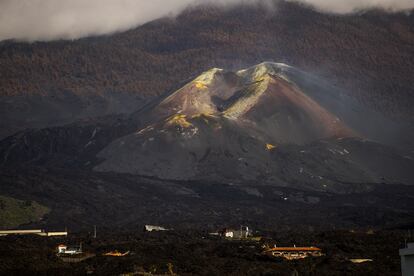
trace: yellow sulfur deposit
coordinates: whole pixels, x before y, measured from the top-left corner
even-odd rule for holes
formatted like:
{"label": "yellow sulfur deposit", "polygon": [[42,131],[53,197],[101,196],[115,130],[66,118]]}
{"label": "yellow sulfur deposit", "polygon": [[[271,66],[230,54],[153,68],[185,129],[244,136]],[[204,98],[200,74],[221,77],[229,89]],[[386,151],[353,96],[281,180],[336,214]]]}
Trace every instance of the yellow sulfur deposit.
{"label": "yellow sulfur deposit", "polygon": [[204,83],[200,82],[196,82],[196,84],[195,84],[197,89],[207,89],[207,87]]}
{"label": "yellow sulfur deposit", "polygon": [[276,148],[276,146],[269,143],[266,144],[266,148],[269,152],[270,151]]}
{"label": "yellow sulfur deposit", "polygon": [[188,128],[193,126],[186,118],[187,116],[182,114],[178,114],[171,117],[167,120],[167,124],[170,125],[178,125],[184,128]]}

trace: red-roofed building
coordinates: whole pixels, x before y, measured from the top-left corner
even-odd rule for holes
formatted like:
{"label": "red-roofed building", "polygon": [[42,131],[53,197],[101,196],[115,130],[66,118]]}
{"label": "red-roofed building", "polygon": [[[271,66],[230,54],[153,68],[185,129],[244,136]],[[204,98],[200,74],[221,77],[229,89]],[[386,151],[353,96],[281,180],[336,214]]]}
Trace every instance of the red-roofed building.
{"label": "red-roofed building", "polygon": [[264,250],[264,254],[275,257],[281,257],[290,260],[303,259],[309,257],[318,257],[323,256],[322,250],[319,248],[311,246],[312,247],[278,247],[274,247],[269,249]]}

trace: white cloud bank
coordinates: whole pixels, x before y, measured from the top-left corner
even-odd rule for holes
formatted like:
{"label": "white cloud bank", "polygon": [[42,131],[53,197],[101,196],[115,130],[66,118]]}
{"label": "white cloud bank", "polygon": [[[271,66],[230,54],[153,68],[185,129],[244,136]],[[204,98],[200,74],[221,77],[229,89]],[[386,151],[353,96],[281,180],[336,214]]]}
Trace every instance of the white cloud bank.
{"label": "white cloud bank", "polygon": [[298,0],[298,2],[302,2],[310,4],[323,11],[329,12],[340,13],[351,13],[359,10],[373,8],[381,8],[386,10],[395,11],[402,11],[409,10],[414,8],[414,0]]}
{"label": "white cloud bank", "polygon": [[[201,2],[213,2],[223,4],[231,4],[239,2],[253,3],[257,0],[0,0],[0,40],[13,39],[28,41],[62,39],[75,39],[91,35],[107,34],[132,28],[157,18],[171,14],[176,14],[189,5]],[[298,0],[302,2],[313,5],[321,10],[329,12],[346,13],[361,9],[377,7],[393,10],[405,10],[414,8],[414,0]]]}

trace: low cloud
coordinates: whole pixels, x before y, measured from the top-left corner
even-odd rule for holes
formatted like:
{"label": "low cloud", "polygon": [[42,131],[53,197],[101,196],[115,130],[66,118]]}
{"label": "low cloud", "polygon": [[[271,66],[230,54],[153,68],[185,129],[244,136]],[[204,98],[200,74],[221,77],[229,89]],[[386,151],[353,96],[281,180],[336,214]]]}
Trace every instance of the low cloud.
{"label": "low cloud", "polygon": [[[13,39],[28,41],[63,39],[77,39],[85,36],[107,34],[130,29],[155,19],[168,15],[174,15],[185,9],[188,5],[211,2],[216,4],[227,5],[241,2],[254,4],[257,0],[0,0],[0,40]],[[414,0],[297,0],[312,5],[325,12],[348,13],[360,9],[378,7],[395,11],[400,10],[414,9]]]}
{"label": "low cloud", "polygon": [[312,5],[318,9],[326,12],[341,13],[350,13],[361,10],[375,8],[379,8],[384,9],[390,11],[404,11],[409,10],[414,8],[414,0],[294,0],[298,2],[303,2]]}
{"label": "low cloud", "polygon": [[31,41],[36,40],[51,40],[59,38],[70,39],[74,39],[91,35],[96,35],[110,33],[129,29],[152,20],[169,14],[178,12],[194,1],[192,0],[160,0],[0,0],[0,40],[10,39],[27,40]]}

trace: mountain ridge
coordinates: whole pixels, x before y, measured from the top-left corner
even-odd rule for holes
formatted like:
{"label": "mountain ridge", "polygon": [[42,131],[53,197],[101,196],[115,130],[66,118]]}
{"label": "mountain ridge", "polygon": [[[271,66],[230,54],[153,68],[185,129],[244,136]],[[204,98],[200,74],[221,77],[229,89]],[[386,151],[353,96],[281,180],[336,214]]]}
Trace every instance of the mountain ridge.
{"label": "mountain ridge", "polygon": [[[273,15],[260,6],[239,6],[224,10],[207,6],[189,9],[178,16],[176,20],[162,19],[144,25],[133,30],[108,36],[94,37],[73,41],[61,41],[31,44],[14,42],[2,43],[0,47],[0,82],[2,87],[0,101],[1,110],[0,137],[5,137],[25,128],[41,127],[66,124],[79,119],[116,113],[134,112],[134,108],[124,107],[130,103],[134,106],[144,105],[192,74],[214,67],[227,68],[232,70],[258,63],[264,60],[278,60],[321,76],[335,86],[343,88],[348,95],[391,118],[413,122],[411,77],[413,73],[412,50],[414,43],[412,24],[413,16],[400,13],[390,14],[372,11],[363,14],[340,16],[323,14],[303,6],[282,1]],[[49,117],[37,114],[53,114],[55,120],[51,121]],[[117,101],[122,104],[110,104]]]}

